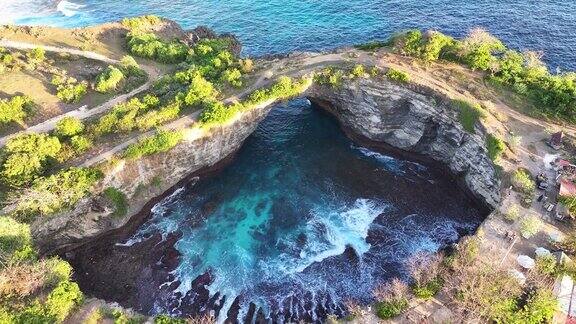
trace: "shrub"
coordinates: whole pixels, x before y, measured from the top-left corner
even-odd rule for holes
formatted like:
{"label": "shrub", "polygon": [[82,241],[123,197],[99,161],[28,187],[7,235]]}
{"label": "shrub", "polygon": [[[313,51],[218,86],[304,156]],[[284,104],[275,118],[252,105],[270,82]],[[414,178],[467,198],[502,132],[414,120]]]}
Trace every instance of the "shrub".
{"label": "shrub", "polygon": [[120,66],[124,72],[127,76],[141,76],[145,74],[136,61],[132,56],[126,55],[121,59]]}
{"label": "shrub", "polygon": [[71,137],[79,134],[84,131],[84,124],[78,118],[74,117],[64,117],[56,124],[54,133],[61,138]]}
{"label": "shrub", "polygon": [[121,70],[113,66],[109,66],[106,70],[99,74],[96,80],[95,90],[102,93],[107,93],[116,90],[121,82],[125,79],[125,77]]}
{"label": "shrub", "polygon": [[235,116],[238,111],[230,106],[225,106],[222,102],[215,101],[206,104],[204,109],[203,109],[199,120],[201,124],[207,126],[209,125],[222,124],[230,120]]}
{"label": "shrub", "polygon": [[128,202],[125,194],[116,188],[110,187],[104,190],[104,195],[114,204],[115,210],[112,216],[119,217],[125,216],[128,210]]}
{"label": "shrub", "polygon": [[479,104],[472,104],[466,101],[460,100],[453,100],[452,103],[457,107],[459,119],[464,129],[470,133],[474,133],[474,129],[476,124],[481,118],[485,118],[486,114]]}
{"label": "shrub", "polygon": [[236,87],[241,87],[242,85],[242,75],[239,69],[235,68],[229,68],[224,71],[222,75],[222,80]]}
{"label": "shrub", "polygon": [[179,131],[167,131],[159,130],[155,135],[143,139],[136,143],[129,146],[124,153],[124,157],[128,159],[137,159],[143,156],[150,155],[162,152],[166,152],[178,144],[183,138],[183,133]]}
{"label": "shrub", "polygon": [[184,98],[185,105],[192,106],[198,104],[209,99],[213,99],[217,93],[212,83],[208,81],[203,77],[199,74],[195,74],[191,81],[187,92]]}
{"label": "shrub", "polygon": [[340,87],[343,83],[344,75],[342,71],[331,67],[323,70],[314,74],[314,82],[321,85],[329,85],[334,88]]}
{"label": "shrub", "polygon": [[28,184],[43,173],[50,159],[55,158],[61,148],[61,144],[58,138],[49,136],[45,134],[40,134],[30,133],[20,135],[13,138],[8,141],[5,147],[6,156],[3,162],[1,173],[4,182],[9,185],[16,186],[20,186]]}
{"label": "shrub", "polygon": [[34,215],[38,214],[45,215],[54,213],[64,208],[68,208],[73,206],[82,198],[89,193],[92,187],[98,180],[102,178],[102,173],[98,170],[91,168],[76,168],[74,167],[60,172],[45,178],[39,178],[35,180],[31,187],[24,190],[20,193],[17,202],[17,212],[27,215]]}
{"label": "shrub", "polygon": [[505,150],[506,146],[503,140],[497,137],[492,134],[488,134],[486,138],[486,144],[487,148],[488,156],[492,161],[495,161],[499,159]]}
{"label": "shrub", "polygon": [[512,222],[516,221],[519,218],[520,214],[520,209],[518,205],[517,204],[513,204],[513,205],[509,207],[503,215],[505,220]]}
{"label": "shrub", "polygon": [[351,72],[351,76],[358,78],[360,78],[365,76],[366,72],[363,65],[357,64],[359,65],[355,65]]}
{"label": "shrub", "polygon": [[531,215],[526,217],[521,221],[520,225],[520,229],[521,235],[525,238],[529,238],[533,236],[539,232],[542,225],[542,221],[535,215]]}
{"label": "shrub", "polygon": [[386,76],[390,79],[402,83],[406,83],[410,82],[410,78],[408,74],[402,71],[397,70],[390,67],[386,73]]}
{"label": "shrub", "polygon": [[76,135],[71,138],[70,141],[71,144],[73,149],[76,154],[81,154],[87,151],[91,148],[93,144],[91,140],[87,137],[86,136]]}
{"label": "shrub", "polygon": [[380,48],[388,46],[390,44],[387,42],[376,41],[373,41],[362,44],[354,45],[355,48],[360,50],[367,51],[374,51],[380,49]]}
{"label": "shrub", "polygon": [[121,23],[125,27],[131,30],[138,30],[147,29],[151,27],[155,26],[161,23],[163,21],[158,16],[152,15],[146,15],[144,16],[134,17],[128,18],[124,18]]}
{"label": "shrub", "polygon": [[186,322],[186,320],[178,318],[174,318],[167,315],[160,315],[154,318],[154,324],[185,324]]}
{"label": "shrub", "polygon": [[33,103],[28,97],[20,96],[15,96],[10,99],[0,99],[0,124],[5,123],[16,122],[22,124],[24,123],[24,119],[31,113]]}
{"label": "shrub", "polygon": [[134,55],[141,57],[158,60],[163,63],[179,63],[184,61],[187,57],[190,49],[185,45],[175,41],[175,42],[168,43],[161,40],[158,37],[151,33],[131,33],[127,36],[128,41],[127,45],[130,52]]}
{"label": "shrub", "polygon": [[536,268],[540,273],[548,275],[552,275],[556,273],[556,263],[557,265],[556,258],[551,254],[546,254],[542,255],[536,256]]}
{"label": "shrub", "polygon": [[426,300],[431,298],[435,296],[441,289],[443,284],[443,280],[439,277],[437,277],[427,282],[423,285],[414,285],[412,288],[414,295],[418,298]]}
{"label": "shrub", "polygon": [[77,284],[69,281],[63,281],[49,294],[45,304],[46,314],[58,321],[63,321],[74,308],[82,303],[83,299],[83,295],[80,290]]}
{"label": "shrub", "polygon": [[87,92],[88,86],[86,82],[82,82],[75,84],[69,84],[58,87],[57,92],[57,97],[64,102],[69,103],[75,103],[80,101],[84,96]]}
{"label": "shrub", "polygon": [[35,48],[27,52],[27,56],[30,62],[35,63],[39,63],[45,60],[45,51],[43,48],[37,47],[39,48]]}
{"label": "shrub", "polygon": [[398,278],[394,278],[389,282],[377,287],[374,292],[374,295],[378,301],[375,305],[377,316],[383,319],[387,319],[395,317],[404,312],[408,307],[408,303],[407,299],[408,293],[408,286]]}
{"label": "shrub", "polygon": [[409,305],[406,299],[397,300],[380,302],[375,305],[376,310],[376,314],[379,318],[384,319],[390,319],[398,316],[408,309]]}
{"label": "shrub", "polygon": [[31,235],[29,226],[18,222],[12,218],[7,216],[0,216],[0,261],[4,264],[8,264],[13,261],[19,261],[14,259],[14,255],[20,255],[30,249],[32,245]]}
{"label": "shrub", "polygon": [[240,59],[238,62],[240,69],[242,73],[249,73],[253,72],[254,68],[254,64],[252,60],[250,59]]}
{"label": "shrub", "polygon": [[512,174],[511,181],[512,185],[514,189],[528,196],[533,194],[535,190],[535,183],[528,171],[524,169],[518,169]]}

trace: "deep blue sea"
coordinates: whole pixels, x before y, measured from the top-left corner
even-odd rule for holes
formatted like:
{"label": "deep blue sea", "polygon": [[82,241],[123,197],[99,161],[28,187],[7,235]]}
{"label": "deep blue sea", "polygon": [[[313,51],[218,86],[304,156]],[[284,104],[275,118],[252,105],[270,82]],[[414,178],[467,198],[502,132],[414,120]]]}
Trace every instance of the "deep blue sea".
{"label": "deep blue sea", "polygon": [[245,55],[256,55],[299,50],[303,51],[328,49],[339,46],[386,38],[392,34],[409,28],[436,29],[455,36],[465,35],[470,28],[481,26],[502,39],[513,48],[542,51],[545,59],[553,69],[576,70],[576,1],[570,0],[350,0],[229,0],[225,1],[209,0],[139,0],[124,1],[110,0],[78,0],[68,1],[46,0],[1,0],[0,5],[0,22],[11,21],[20,24],[45,24],[69,27],[85,26],[120,19],[126,16],[148,14],[152,13],[170,18],[190,29],[198,25],[206,25],[220,32],[231,32],[237,35],[245,46]]}

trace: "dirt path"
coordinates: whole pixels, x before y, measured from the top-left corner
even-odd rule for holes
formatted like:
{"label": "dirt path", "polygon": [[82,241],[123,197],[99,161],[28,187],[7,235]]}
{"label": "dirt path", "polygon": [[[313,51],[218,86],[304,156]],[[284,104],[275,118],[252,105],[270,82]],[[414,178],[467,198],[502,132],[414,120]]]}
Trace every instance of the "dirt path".
{"label": "dirt path", "polygon": [[[45,121],[27,128],[25,130],[12,134],[0,138],[0,146],[4,146],[10,138],[22,133],[32,133],[30,132],[43,133],[48,132],[54,129],[58,121],[65,117],[74,117],[81,120],[103,113],[119,103],[123,102],[136,95],[149,89],[162,73],[156,67],[145,65],[139,66],[147,73],[148,79],[146,83],[126,94],[119,95],[100,105],[89,109],[85,106],[54,117]],[[90,51],[83,51],[70,48],[64,48],[42,45],[41,47],[50,52],[68,53],[111,64],[116,64],[120,62]],[[39,47],[38,45],[28,43],[0,40],[0,47],[8,47],[22,50],[31,49]]]}
{"label": "dirt path", "polygon": [[[341,54],[326,54],[316,56],[308,57],[298,62],[297,66],[283,71],[279,71],[285,64],[295,62],[295,60],[290,58],[283,59],[275,63],[271,68],[261,72],[257,80],[251,85],[239,93],[222,100],[226,105],[238,100],[259,88],[262,88],[272,84],[275,78],[281,76],[297,77],[310,72],[318,68],[350,61],[350,59],[346,58]],[[144,133],[138,134],[106,151],[86,160],[79,165],[83,167],[87,167],[108,159],[127,148],[128,146],[137,142],[141,139],[153,135],[156,131],[149,131]],[[189,126],[195,123],[200,115],[201,111],[198,111],[182,117],[160,127],[161,129],[168,130],[181,129]],[[368,56],[361,56],[363,62],[368,63],[374,61]]]}

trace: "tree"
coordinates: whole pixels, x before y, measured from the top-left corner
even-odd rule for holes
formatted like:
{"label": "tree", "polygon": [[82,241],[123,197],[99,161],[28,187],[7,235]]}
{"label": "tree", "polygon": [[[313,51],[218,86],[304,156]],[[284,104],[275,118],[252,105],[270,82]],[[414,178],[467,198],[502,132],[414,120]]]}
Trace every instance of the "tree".
{"label": "tree", "polygon": [[0,99],[0,124],[5,123],[16,122],[22,124],[25,118],[27,117],[31,110],[32,102],[30,98],[22,96],[13,96],[10,100],[6,99]]}
{"label": "tree", "polygon": [[58,137],[62,138],[71,137],[78,134],[82,133],[85,127],[83,123],[78,118],[72,117],[64,117],[57,123],[55,129],[55,133]]}
{"label": "tree", "polygon": [[21,186],[29,183],[43,173],[47,163],[50,158],[55,158],[61,148],[61,144],[58,138],[42,134],[31,133],[20,135],[9,140],[5,147],[6,157],[3,163],[1,172],[4,182],[10,185]]}
{"label": "tree", "polygon": [[99,92],[104,93],[110,92],[117,89],[121,81],[123,81],[125,77],[121,70],[113,66],[109,66],[107,69],[98,75],[96,82],[95,90]]}

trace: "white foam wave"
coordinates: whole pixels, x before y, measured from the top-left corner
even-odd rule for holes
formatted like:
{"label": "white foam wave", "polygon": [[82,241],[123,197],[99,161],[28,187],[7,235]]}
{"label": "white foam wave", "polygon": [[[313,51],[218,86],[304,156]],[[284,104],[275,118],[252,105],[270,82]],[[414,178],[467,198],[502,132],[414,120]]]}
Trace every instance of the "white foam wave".
{"label": "white foam wave", "polygon": [[86,6],[84,5],[83,5],[64,0],[61,1],[57,3],[57,10],[65,16],[70,17],[74,16],[80,12],[78,11]]}

